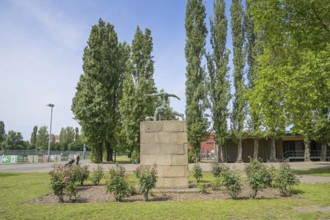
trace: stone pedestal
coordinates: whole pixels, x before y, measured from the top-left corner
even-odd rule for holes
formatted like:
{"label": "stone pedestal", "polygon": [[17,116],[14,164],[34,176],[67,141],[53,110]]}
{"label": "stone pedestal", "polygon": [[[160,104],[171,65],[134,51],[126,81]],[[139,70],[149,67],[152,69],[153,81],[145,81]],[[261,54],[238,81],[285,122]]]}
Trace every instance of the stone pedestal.
{"label": "stone pedestal", "polygon": [[187,130],[185,121],[146,121],[141,123],[140,127],[141,141],[140,157],[141,165],[157,165],[158,177],[156,188],[161,189],[176,189],[189,188],[188,181],[188,158],[187,153],[188,149],[187,138]]}

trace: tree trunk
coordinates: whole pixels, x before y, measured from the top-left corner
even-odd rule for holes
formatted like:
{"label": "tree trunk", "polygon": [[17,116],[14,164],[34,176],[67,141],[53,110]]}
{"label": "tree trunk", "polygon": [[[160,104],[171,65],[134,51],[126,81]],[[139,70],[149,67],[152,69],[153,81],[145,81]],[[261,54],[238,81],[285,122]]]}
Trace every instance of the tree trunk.
{"label": "tree trunk", "polygon": [[242,139],[239,139],[238,146],[237,161],[239,163],[243,162],[242,161]]}
{"label": "tree trunk", "polygon": [[310,140],[306,138],[304,140],[305,147],[304,156],[304,161],[307,162],[311,161],[310,158]]}
{"label": "tree trunk", "polygon": [[225,156],[224,147],[222,144],[218,144],[220,145],[216,145],[216,150],[217,156],[216,160],[218,163],[223,162],[225,162],[225,158],[224,154]]}
{"label": "tree trunk", "polygon": [[106,144],[106,153],[107,153],[106,157],[106,161],[113,161],[113,150],[110,142]]}
{"label": "tree trunk", "polygon": [[322,142],[321,149],[320,161],[326,161],[327,151],[327,143],[326,142]]}
{"label": "tree trunk", "polygon": [[270,162],[275,162],[276,160],[276,152],[275,139],[273,138],[271,139],[271,143],[270,158]]}
{"label": "tree trunk", "polygon": [[258,159],[258,140],[256,137],[254,140],[254,146],[253,159],[256,160]]}
{"label": "tree trunk", "polygon": [[327,146],[326,142],[322,142],[321,149],[320,161],[326,161]]}
{"label": "tree trunk", "polygon": [[103,160],[103,154],[102,156],[103,152],[103,148],[102,144],[98,147],[94,148],[95,158],[95,163],[101,163]]}

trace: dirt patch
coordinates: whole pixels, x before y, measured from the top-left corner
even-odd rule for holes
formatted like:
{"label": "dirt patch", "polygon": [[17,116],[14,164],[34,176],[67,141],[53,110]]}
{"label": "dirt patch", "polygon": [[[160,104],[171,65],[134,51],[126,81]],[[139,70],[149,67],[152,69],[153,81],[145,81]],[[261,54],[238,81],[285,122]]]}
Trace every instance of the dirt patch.
{"label": "dirt patch", "polygon": [[294,209],[300,212],[317,212],[326,213],[330,213],[330,206],[323,207],[315,206],[305,206],[301,207],[295,207]]}
{"label": "dirt patch", "polygon": [[326,183],[330,182],[330,177],[317,176],[301,175],[302,176],[298,176],[300,180],[301,183],[313,184],[318,183]]}
{"label": "dirt patch", "polygon": [[[226,192],[224,188],[220,188],[219,190],[215,191],[209,188],[207,194],[202,194],[198,192],[196,188],[188,188],[190,189],[178,191],[178,192],[161,190],[154,190],[149,197],[149,201],[166,201],[170,202],[175,201],[200,201],[217,200],[221,200],[232,199]],[[115,202],[115,198],[111,194],[107,193],[105,185],[94,186],[92,185],[87,185],[79,187],[78,196],[76,203],[104,203]],[[25,204],[52,204],[59,203],[58,197],[52,194],[50,194],[35,199],[31,201],[26,202]],[[271,188],[267,188],[260,192],[259,191],[256,199],[274,199],[281,198],[281,196],[277,190]],[[143,202],[144,200],[142,195],[132,195],[123,199],[123,202]],[[238,199],[250,199],[250,194],[251,190],[247,186],[243,186],[243,190],[239,195]],[[65,202],[68,202],[68,198],[65,198]]]}

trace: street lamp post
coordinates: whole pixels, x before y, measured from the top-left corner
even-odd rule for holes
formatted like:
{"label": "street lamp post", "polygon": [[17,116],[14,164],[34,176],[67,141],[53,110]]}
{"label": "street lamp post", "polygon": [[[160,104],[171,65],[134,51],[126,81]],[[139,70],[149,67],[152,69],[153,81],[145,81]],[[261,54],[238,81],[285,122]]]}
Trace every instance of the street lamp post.
{"label": "street lamp post", "polygon": [[48,162],[50,162],[50,150],[51,136],[52,122],[52,117],[54,104],[50,104],[52,103],[49,104],[45,106],[51,107],[51,111],[50,126],[49,138],[48,143]]}

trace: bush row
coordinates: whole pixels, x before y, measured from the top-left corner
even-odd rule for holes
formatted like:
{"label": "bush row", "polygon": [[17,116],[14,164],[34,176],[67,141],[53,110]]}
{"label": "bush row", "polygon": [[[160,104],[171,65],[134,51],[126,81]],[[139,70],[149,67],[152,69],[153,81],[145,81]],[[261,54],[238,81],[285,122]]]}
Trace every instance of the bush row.
{"label": "bush row", "polygon": [[[85,180],[90,179],[94,185],[98,185],[104,176],[104,170],[100,165],[90,173],[87,166],[82,167],[78,166],[65,167],[61,165],[54,165],[53,170],[49,172],[50,178],[50,187],[55,195],[58,196],[60,202],[64,202],[64,197],[67,196],[70,202],[76,201],[78,190],[78,185],[82,186]],[[135,174],[138,180],[138,188],[128,181],[128,177],[125,169],[122,165],[116,164],[117,165],[109,170],[109,177],[106,181],[106,186],[107,192],[111,193],[115,197],[116,201],[122,201],[123,198],[136,193],[139,192],[144,196],[146,202],[148,199],[148,195],[150,190],[155,187],[157,180],[157,169],[156,165],[152,166],[141,166],[137,167]]]}
{"label": "bush row", "polygon": [[[244,170],[247,176],[247,180],[249,185],[251,189],[250,197],[255,198],[258,192],[268,187],[272,187],[278,189],[282,196],[289,196],[292,192],[293,186],[299,184],[299,180],[292,170],[289,165],[285,163],[281,163],[278,169],[273,167],[267,168],[263,163],[258,160],[253,160],[252,162],[246,165]],[[234,170],[230,170],[227,166],[216,163],[211,163],[211,172],[215,179],[212,183],[212,190],[218,190],[222,186],[225,188],[227,193],[234,199],[236,199],[242,190],[242,181],[241,177],[238,172]],[[193,168],[193,174],[198,184],[202,177],[202,169],[199,164],[195,164]],[[207,191],[204,183],[198,185],[198,187],[201,193],[206,193]]]}

